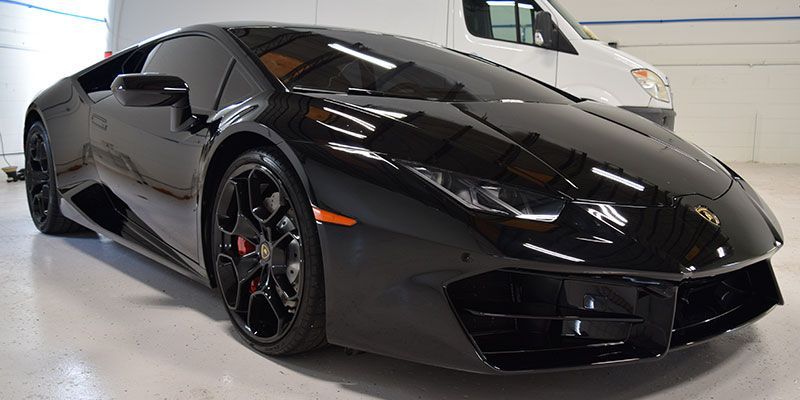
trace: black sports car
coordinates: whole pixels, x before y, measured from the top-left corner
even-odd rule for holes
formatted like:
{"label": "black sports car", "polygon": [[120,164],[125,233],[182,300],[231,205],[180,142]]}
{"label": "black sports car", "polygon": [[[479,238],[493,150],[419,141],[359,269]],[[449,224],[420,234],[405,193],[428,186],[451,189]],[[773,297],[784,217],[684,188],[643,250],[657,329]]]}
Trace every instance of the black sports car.
{"label": "black sports car", "polygon": [[448,368],[491,373],[602,365],[663,357],[670,349],[697,343],[755,320],[783,301],[769,260],[784,240],[774,214],[742,178],[708,154],[656,124],[621,109],[585,101],[483,59],[416,40],[344,30],[280,26],[201,25],[187,28],[138,44],[53,85],[33,100],[25,120],[26,183],[32,219],[44,234],[90,228],[217,289],[235,327],[254,348],[269,355],[297,354],[330,343]]}

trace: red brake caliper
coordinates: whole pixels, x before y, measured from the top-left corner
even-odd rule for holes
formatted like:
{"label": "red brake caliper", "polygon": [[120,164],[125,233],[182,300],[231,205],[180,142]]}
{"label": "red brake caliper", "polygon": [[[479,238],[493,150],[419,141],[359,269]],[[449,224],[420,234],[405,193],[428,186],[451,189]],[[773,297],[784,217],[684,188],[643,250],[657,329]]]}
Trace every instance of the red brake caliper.
{"label": "red brake caliper", "polygon": [[[237,251],[239,256],[243,256],[247,254],[251,253],[255,250],[255,246],[245,239],[239,236],[237,239]],[[254,293],[257,289],[260,279],[258,275],[251,280],[249,287],[249,292]]]}
{"label": "red brake caliper", "polygon": [[245,239],[243,237],[237,236],[237,246],[238,254],[239,256],[243,256],[254,251],[255,250],[255,246]]}

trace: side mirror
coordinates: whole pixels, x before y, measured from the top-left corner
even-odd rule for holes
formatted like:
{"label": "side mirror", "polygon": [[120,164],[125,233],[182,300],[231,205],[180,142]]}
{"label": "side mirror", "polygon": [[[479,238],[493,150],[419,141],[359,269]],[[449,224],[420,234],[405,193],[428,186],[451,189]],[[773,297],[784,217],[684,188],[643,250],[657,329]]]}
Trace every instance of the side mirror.
{"label": "side mirror", "polygon": [[175,76],[147,73],[139,73],[137,74],[122,74],[117,76],[111,84],[111,91],[119,103],[128,107],[154,107],[171,106],[171,130],[176,132],[189,129],[197,120],[192,114],[189,102],[189,86],[180,78]]}
{"label": "side mirror", "polygon": [[534,29],[534,44],[541,47],[552,48],[553,46],[553,39],[555,30],[555,26],[550,13],[546,11],[539,11],[535,14]]}

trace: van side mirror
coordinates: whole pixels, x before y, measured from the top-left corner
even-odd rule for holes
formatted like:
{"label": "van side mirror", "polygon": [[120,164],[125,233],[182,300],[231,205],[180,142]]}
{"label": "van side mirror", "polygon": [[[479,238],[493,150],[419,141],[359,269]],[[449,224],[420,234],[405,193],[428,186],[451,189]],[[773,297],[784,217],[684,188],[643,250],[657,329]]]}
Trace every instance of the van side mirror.
{"label": "van side mirror", "polygon": [[553,46],[553,38],[555,30],[555,26],[550,13],[546,11],[540,11],[535,14],[534,29],[534,44],[541,47],[552,48]]}
{"label": "van side mirror", "polygon": [[189,86],[180,78],[175,76],[147,73],[119,74],[111,84],[111,91],[119,103],[128,107],[154,107],[171,106],[171,130],[176,132],[189,129],[197,120],[192,114],[189,102]]}

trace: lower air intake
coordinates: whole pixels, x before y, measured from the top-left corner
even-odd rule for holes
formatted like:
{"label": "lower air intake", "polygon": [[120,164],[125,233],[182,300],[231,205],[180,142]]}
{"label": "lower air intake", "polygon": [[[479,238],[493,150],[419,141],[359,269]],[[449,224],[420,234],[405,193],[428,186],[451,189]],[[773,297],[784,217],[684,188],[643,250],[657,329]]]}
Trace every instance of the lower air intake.
{"label": "lower air intake", "polygon": [[746,268],[709,278],[687,280],[679,286],[671,346],[681,346],[704,340],[745,324],[768,311],[777,304],[783,304],[769,261],[763,261]]}
{"label": "lower air intake", "polygon": [[632,280],[538,274],[521,270],[497,270],[455,282],[447,286],[447,292],[460,320],[479,352],[488,364],[502,371],[531,370],[545,368],[560,368],[627,361],[643,358],[658,357],[666,352],[669,341],[676,287],[658,282],[640,282]]}
{"label": "lower air intake", "polygon": [[518,371],[600,365],[663,356],[670,347],[688,345],[734,329],[761,316],[782,300],[769,261],[763,261],[742,269],[712,277],[674,282],[588,276],[571,276],[539,273],[526,270],[506,269],[492,271],[460,280],[447,285],[446,292],[461,323],[481,356],[487,364],[501,371]]}

